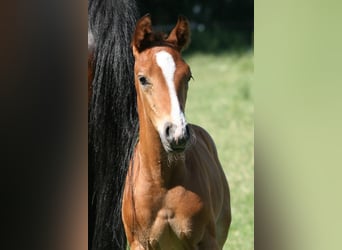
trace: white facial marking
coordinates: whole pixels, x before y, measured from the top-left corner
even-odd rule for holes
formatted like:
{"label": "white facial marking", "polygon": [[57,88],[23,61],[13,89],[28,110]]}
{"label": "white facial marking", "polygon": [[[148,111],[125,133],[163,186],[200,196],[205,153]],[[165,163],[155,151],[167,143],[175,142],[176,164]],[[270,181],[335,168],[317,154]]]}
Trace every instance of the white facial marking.
{"label": "white facial marking", "polygon": [[159,51],[161,52],[156,53],[156,60],[157,64],[161,69],[168,87],[171,103],[171,117],[172,121],[171,122],[176,125],[177,125],[177,128],[174,135],[176,138],[182,135],[183,131],[185,128],[186,123],[185,118],[183,113],[180,109],[180,107],[178,99],[175,88],[174,80],[174,76],[176,68],[176,66],[173,57],[168,52],[164,51]]}

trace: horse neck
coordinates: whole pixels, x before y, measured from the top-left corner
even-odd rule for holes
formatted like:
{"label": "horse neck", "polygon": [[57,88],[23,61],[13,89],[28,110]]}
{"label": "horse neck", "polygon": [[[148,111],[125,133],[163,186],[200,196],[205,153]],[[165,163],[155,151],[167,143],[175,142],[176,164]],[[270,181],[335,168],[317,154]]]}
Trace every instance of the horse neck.
{"label": "horse neck", "polygon": [[[164,149],[160,139],[159,134],[148,117],[144,115],[144,112],[139,112],[139,142],[138,151],[140,160],[140,171],[144,171],[144,175],[148,177],[150,180],[165,186],[169,185],[175,175],[180,175],[184,170],[184,158],[178,157],[170,157]],[[138,107],[141,106],[138,102]]]}

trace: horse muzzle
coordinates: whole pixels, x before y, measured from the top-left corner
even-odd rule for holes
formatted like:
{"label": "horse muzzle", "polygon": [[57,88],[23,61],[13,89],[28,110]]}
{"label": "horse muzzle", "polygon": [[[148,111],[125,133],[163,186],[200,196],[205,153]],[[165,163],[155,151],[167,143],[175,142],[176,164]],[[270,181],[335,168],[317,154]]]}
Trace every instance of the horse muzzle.
{"label": "horse muzzle", "polygon": [[162,140],[163,145],[166,151],[169,152],[177,153],[182,152],[185,150],[189,140],[190,136],[190,132],[189,127],[187,124],[184,126],[177,126],[176,124],[170,123],[166,123],[165,125],[164,132]]}

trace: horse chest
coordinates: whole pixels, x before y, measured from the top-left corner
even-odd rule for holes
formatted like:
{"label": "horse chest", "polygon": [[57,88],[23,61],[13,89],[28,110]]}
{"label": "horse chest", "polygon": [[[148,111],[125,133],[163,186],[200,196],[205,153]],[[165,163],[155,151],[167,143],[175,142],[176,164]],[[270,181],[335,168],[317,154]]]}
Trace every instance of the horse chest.
{"label": "horse chest", "polygon": [[195,245],[200,240],[204,232],[204,227],[200,225],[205,225],[204,220],[205,220],[203,203],[198,195],[188,190],[181,186],[178,186],[164,192],[163,195],[152,197],[148,202],[150,206],[145,206],[145,211],[140,211],[140,219],[142,223],[146,225],[146,228],[150,228],[144,238],[150,243],[153,249],[158,249],[159,246],[162,249],[186,249],[188,248],[183,246]]}

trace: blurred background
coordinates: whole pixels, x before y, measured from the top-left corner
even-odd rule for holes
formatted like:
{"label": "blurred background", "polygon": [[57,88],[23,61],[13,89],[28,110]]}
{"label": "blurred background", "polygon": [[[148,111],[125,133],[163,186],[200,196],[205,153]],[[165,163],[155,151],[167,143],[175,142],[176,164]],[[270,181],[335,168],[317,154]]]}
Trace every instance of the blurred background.
{"label": "blurred background", "polygon": [[210,133],[216,144],[219,154],[220,160],[230,184],[232,213],[233,219],[228,237],[224,249],[248,250],[254,248],[254,121],[253,117],[254,111],[253,96],[251,91],[254,67],[253,60],[254,3],[250,0],[223,0],[201,1],[196,0],[176,1],[139,0],[138,5],[141,16],[147,13],[151,14],[154,30],[168,32],[175,26],[179,14],[186,16],[190,22],[192,33],[192,42],[184,52],[184,58],[190,66],[194,79],[190,82],[186,110],[186,115],[188,122],[200,125]]}
{"label": "blurred background", "polygon": [[222,50],[247,48],[252,46],[254,25],[254,0],[223,0],[201,1],[195,0],[175,1],[155,0],[137,1],[141,16],[149,12],[152,16],[154,25],[158,25],[157,29],[167,30],[171,29],[180,14],[184,15],[190,20],[192,31],[192,43],[188,51],[203,51],[212,53]]}

